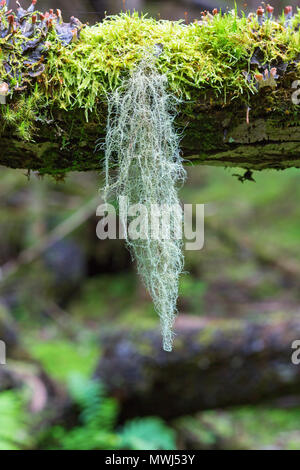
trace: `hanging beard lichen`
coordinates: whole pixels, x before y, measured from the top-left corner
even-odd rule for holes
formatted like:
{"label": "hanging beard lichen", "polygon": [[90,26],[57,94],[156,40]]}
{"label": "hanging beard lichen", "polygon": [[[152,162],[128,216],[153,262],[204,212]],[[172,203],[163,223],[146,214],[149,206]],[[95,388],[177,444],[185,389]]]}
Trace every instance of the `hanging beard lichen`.
{"label": "hanging beard lichen", "polygon": [[[139,204],[148,215],[144,216],[143,236],[133,240],[125,230],[126,242],[137,264],[138,270],[153,300],[155,308],[160,317],[164,350],[172,351],[173,333],[172,328],[175,319],[179,277],[183,268],[182,240],[181,233],[183,216],[177,193],[177,185],[186,178],[179,149],[179,137],[174,129],[175,106],[176,100],[166,90],[168,79],[157,72],[153,58],[146,57],[137,67],[128,81],[111,95],[109,100],[107,132],[105,145],[106,171],[105,201],[111,196],[122,199],[124,205],[122,213],[130,214],[130,207]],[[167,230],[160,230],[152,221],[150,226],[148,216],[157,205],[162,211],[169,210]],[[119,215],[124,229],[126,223],[124,216]],[[111,174],[114,167],[117,174]],[[161,223],[155,219],[157,225]]]}

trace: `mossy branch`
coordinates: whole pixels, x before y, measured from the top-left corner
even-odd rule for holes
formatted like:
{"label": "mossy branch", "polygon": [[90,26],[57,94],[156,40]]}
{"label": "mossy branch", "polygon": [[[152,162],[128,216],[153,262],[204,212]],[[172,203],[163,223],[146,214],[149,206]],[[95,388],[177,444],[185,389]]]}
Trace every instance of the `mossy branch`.
{"label": "mossy branch", "polygon": [[[8,86],[7,105],[0,105],[0,164],[13,168],[31,169],[58,177],[72,170],[82,171],[102,169],[103,154],[95,151],[95,143],[100,134],[105,138],[107,114],[107,96],[124,82],[147,51],[154,54],[158,72],[167,76],[170,92],[182,99],[175,124],[182,133],[181,149],[185,159],[200,164],[234,166],[252,169],[299,167],[300,163],[299,141],[300,137],[299,106],[292,103],[293,83],[299,77],[300,31],[300,11],[292,17],[290,10],[276,22],[270,15],[262,20],[261,16],[238,17],[236,12],[206,16],[187,26],[182,22],[160,21],[135,14],[122,14],[108,18],[99,25],[84,27],[76,18],[66,24],[66,33],[71,41],[64,40],[60,16],[52,13],[51,22],[45,23],[45,16],[32,11],[33,32],[31,38],[24,38],[24,20],[14,20],[23,27],[0,39],[1,55],[0,80]],[[2,26],[6,20],[1,10]]]}

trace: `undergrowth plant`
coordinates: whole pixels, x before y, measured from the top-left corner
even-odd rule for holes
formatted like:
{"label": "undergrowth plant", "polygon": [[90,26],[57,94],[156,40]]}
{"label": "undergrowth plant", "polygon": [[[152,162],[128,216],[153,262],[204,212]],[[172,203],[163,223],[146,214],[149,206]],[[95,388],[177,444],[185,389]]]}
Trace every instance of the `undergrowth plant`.
{"label": "undergrowth plant", "polygon": [[[130,79],[114,92],[109,99],[108,119],[105,149],[105,162],[106,178],[105,197],[106,201],[112,195],[123,201],[121,220],[124,229],[126,225],[125,215],[129,214],[130,207],[135,206],[141,211],[141,220],[140,235],[137,239],[132,237],[125,231],[127,244],[137,264],[138,270],[153,300],[156,310],[160,316],[164,350],[171,351],[173,338],[172,327],[174,322],[178,292],[178,280],[183,268],[182,241],[178,236],[178,228],[182,223],[182,212],[177,194],[178,184],[184,180],[185,174],[179,149],[179,136],[176,132],[173,125],[175,114],[175,100],[166,90],[167,78],[156,70],[154,57],[148,56],[137,66]],[[148,220],[154,205],[170,209],[167,234],[162,233],[159,219]],[[116,165],[116,171],[111,171]]]}
{"label": "undergrowth plant", "polygon": [[175,433],[158,417],[146,417],[128,421],[120,428],[116,429],[118,413],[118,408],[116,400],[107,396],[103,386],[100,381],[84,379],[79,375],[72,375],[69,380],[69,392],[80,410],[79,424],[70,430],[60,426],[54,427],[43,436],[44,442],[43,447],[65,450],[104,450],[117,449],[140,450],[176,450]]}

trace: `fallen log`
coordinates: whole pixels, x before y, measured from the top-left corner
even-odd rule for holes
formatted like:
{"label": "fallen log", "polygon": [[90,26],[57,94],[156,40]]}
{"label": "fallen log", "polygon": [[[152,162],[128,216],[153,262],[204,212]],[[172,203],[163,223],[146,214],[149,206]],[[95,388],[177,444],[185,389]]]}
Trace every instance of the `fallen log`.
{"label": "fallen log", "polygon": [[182,315],[178,317],[175,329],[176,335],[172,354],[162,351],[159,331],[153,330],[136,332],[127,330],[110,335],[103,339],[103,355],[95,373],[106,385],[110,394],[118,398],[121,404],[121,419],[145,415],[159,415],[166,419],[170,419],[202,410],[238,405],[258,403],[287,395],[295,395],[300,393],[300,365],[294,365],[291,361],[293,340],[300,339],[300,318],[286,318],[282,315],[270,316],[264,321],[252,321],[197,318]]}

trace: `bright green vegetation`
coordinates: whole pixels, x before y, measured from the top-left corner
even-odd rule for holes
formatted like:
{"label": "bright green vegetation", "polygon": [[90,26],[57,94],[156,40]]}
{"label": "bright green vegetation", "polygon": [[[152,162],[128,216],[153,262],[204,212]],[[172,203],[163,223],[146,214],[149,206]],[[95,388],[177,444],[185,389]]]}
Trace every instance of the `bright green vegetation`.
{"label": "bright green vegetation", "polygon": [[23,409],[26,402],[26,398],[23,392],[17,391],[9,390],[7,391],[2,391],[0,395],[0,414],[1,418],[0,437],[0,450],[17,450],[27,446],[29,446],[30,441],[29,434],[29,414]]}
{"label": "bright green vegetation", "polygon": [[184,417],[172,423],[172,427],[168,426],[159,417],[136,418],[127,422],[121,427],[117,427],[118,405],[116,400],[107,396],[103,384],[97,381],[91,381],[78,374],[70,374],[68,381],[68,390],[73,401],[79,407],[80,413],[77,425],[71,429],[56,425],[35,435],[34,443],[31,436],[32,418],[26,409],[29,401],[23,391],[5,391],[0,394],[1,427],[0,434],[0,450],[14,450],[32,448],[71,450],[102,450],[115,449],[138,450],[173,450],[177,448],[176,439],[188,436],[196,449],[275,449],[298,450],[300,445],[300,434],[299,430],[300,408],[280,409],[268,406],[245,406],[227,410],[207,411],[199,413],[196,417]]}
{"label": "bright green vegetation", "polygon": [[34,89],[31,94],[18,97],[18,99],[11,105],[1,106],[3,123],[3,131],[5,131],[6,126],[16,128],[17,134],[22,140],[30,141],[31,137],[35,130],[35,123],[39,120],[43,119],[43,107],[46,103],[42,100],[43,96],[37,85],[34,85]]}
{"label": "bright green vegetation", "polygon": [[[45,71],[37,78],[37,82],[31,79],[25,92],[14,92],[13,104],[1,108],[4,123],[15,126],[21,139],[29,140],[34,130],[35,121],[47,120],[51,115],[51,110],[58,108],[63,110],[82,109],[87,120],[91,113],[104,127],[106,122],[103,118],[109,93],[116,89],[146,54],[155,53],[155,44],[163,44],[163,51],[156,61],[157,70],[167,76],[170,91],[185,100],[210,100],[217,97],[221,103],[228,103],[232,100],[238,98],[248,102],[250,95],[256,92],[254,75],[255,67],[251,69],[250,75],[246,79],[246,75],[250,70],[250,58],[258,45],[264,53],[263,64],[278,60],[285,62],[293,61],[300,51],[300,32],[294,28],[300,21],[300,9],[293,19],[293,28],[284,27],[284,16],[278,22],[268,20],[260,27],[255,16],[251,20],[244,16],[238,17],[236,11],[222,14],[186,25],[181,21],[156,20],[142,15],[125,13],[106,18],[102,23],[84,28],[81,33],[80,41],[63,47],[53,30],[47,39],[47,52],[45,58]],[[17,32],[15,40],[15,53],[21,70],[23,60],[18,43],[20,39]],[[0,71],[0,79],[15,87],[15,79],[11,79],[1,66]],[[10,51],[6,48],[5,39],[1,39],[3,60]]]}
{"label": "bright green vegetation", "polygon": [[[265,62],[281,57],[285,62],[294,59],[300,51],[300,32],[286,29],[281,24],[268,19],[260,28],[256,19],[250,21],[244,16],[240,18],[234,13],[218,14],[211,20],[186,25],[181,21],[175,22],[164,20],[159,21],[137,14],[125,14],[109,17],[97,25],[83,29],[80,42],[65,48],[52,44],[49,55],[47,73],[49,84],[53,90],[53,99],[63,108],[83,107],[87,111],[93,111],[98,102],[106,98],[107,94],[122,84],[122,80],[148,52],[155,53],[155,44],[162,44],[164,48],[156,63],[158,70],[167,76],[171,91],[186,99],[191,99],[194,90],[213,90],[224,97],[234,98],[255,91],[253,84],[247,81],[242,72],[248,70],[249,59],[258,45],[265,53]],[[294,20],[295,25],[300,22],[300,9]]]}
{"label": "bright green vegetation", "polygon": [[92,373],[97,364],[99,349],[97,345],[90,340],[88,341],[83,338],[79,344],[74,343],[74,341],[64,339],[56,340],[49,342],[30,342],[28,348],[34,356],[43,363],[45,369],[49,375],[62,382],[66,382],[69,376],[73,372],[79,373],[84,377],[89,377]]}
{"label": "bright green vegetation", "polygon": [[[82,39],[78,45],[62,52],[58,61],[56,50],[49,55],[49,72],[56,84],[62,81],[58,97],[59,101],[67,109],[76,105],[92,111],[98,99],[105,98],[106,94],[122,84],[122,78],[148,53],[155,52],[155,44],[159,43],[164,46],[163,52],[157,60],[157,67],[160,72],[166,74],[172,91],[187,99],[191,97],[192,89],[206,89],[211,87],[223,94],[229,91],[238,94],[251,88],[241,74],[242,67],[246,67],[247,57],[255,44],[246,18],[239,19],[232,15],[216,16],[213,21],[206,22],[202,25],[195,23],[187,26],[181,22],[160,21],[135,14],[122,14],[107,19],[101,24],[83,30]],[[280,33],[280,42],[283,41],[284,33]]]}
{"label": "bright green vegetation", "polygon": [[71,397],[80,410],[78,425],[69,431],[62,426],[54,426],[43,432],[35,432],[35,438],[34,443],[31,437],[31,428],[35,422],[26,408],[28,407],[28,398],[24,392],[12,390],[1,392],[0,397],[1,428],[0,433],[0,450],[16,450],[32,448],[32,446],[40,446],[44,449],[77,450],[125,449],[136,450],[176,450],[175,437],[175,432],[157,417],[151,417],[136,419],[127,422],[117,430],[118,404],[115,399],[107,397],[103,385],[99,382],[86,379],[78,373],[69,376],[68,383],[68,389]]}

